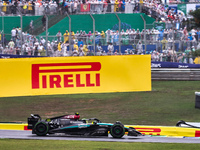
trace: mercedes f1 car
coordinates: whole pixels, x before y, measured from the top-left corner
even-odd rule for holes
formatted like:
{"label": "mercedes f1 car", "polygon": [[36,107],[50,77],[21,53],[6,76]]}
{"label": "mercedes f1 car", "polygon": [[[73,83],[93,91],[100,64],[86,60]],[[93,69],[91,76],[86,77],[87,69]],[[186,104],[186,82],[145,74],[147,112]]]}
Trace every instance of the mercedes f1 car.
{"label": "mercedes f1 car", "polygon": [[74,135],[95,136],[108,136],[109,131],[113,138],[120,138],[124,136],[125,132],[128,132],[128,136],[135,136],[142,135],[141,133],[133,128],[129,128],[125,127],[122,123],[118,121],[113,124],[109,123],[103,123],[98,119],[97,118],[83,119],[79,120],[80,116],[77,112],[75,115],[66,115],[45,119],[47,120],[42,120],[40,116],[38,114],[30,115],[32,116],[28,118],[28,129],[32,129],[32,134],[35,134],[39,136],[44,136],[48,134],[64,133],[68,135]]}

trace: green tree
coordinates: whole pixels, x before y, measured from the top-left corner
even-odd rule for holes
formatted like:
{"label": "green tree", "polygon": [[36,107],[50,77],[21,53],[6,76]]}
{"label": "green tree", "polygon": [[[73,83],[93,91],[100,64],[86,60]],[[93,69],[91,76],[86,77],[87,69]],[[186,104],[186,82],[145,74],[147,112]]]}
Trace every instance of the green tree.
{"label": "green tree", "polygon": [[200,49],[197,50],[193,52],[192,51],[192,55],[196,57],[200,56]]}
{"label": "green tree", "polygon": [[192,10],[189,14],[194,17],[194,19],[196,27],[200,27],[200,9],[196,9],[198,10],[193,11]]}

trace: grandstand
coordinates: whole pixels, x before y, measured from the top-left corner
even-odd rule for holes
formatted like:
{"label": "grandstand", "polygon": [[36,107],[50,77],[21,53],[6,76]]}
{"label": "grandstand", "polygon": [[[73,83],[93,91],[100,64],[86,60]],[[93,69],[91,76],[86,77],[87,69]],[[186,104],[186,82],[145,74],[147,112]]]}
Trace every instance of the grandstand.
{"label": "grandstand", "polygon": [[[193,9],[190,4],[181,3],[174,4],[167,7],[161,1],[145,1],[142,2],[130,1],[116,3],[107,1],[95,2],[89,1],[86,3],[83,2],[57,3],[39,1],[35,2],[17,3],[2,3],[0,23],[1,22],[0,28],[2,32],[2,45],[0,49],[4,48],[0,53],[3,54],[35,55],[35,49],[38,49],[37,56],[45,53],[49,56],[69,56],[73,54],[74,49],[74,45],[78,44],[78,53],[86,46],[86,50],[99,55],[112,54],[138,54],[139,49],[141,49],[143,54],[146,53],[151,53],[154,60],[158,61],[167,61],[167,54],[172,55],[171,50],[173,54],[169,60],[176,61],[180,61],[179,56],[183,57],[193,57],[192,52],[200,48],[199,41],[199,31],[193,28],[190,23],[184,22],[186,15],[183,9],[185,7]],[[190,41],[188,39],[190,35],[183,30],[185,27],[193,29],[191,33]],[[111,42],[113,46],[112,52],[109,52],[108,46]],[[181,59],[182,62],[193,62],[188,58],[187,61]],[[42,19],[43,16],[47,16],[43,23]],[[44,29],[48,23],[48,30]],[[83,42],[82,47],[80,47],[80,42]],[[100,46],[100,54],[97,46]],[[164,44],[163,38],[167,39]],[[12,47],[12,40],[14,43],[14,47]],[[197,8],[198,4],[197,4],[193,4]],[[140,40],[142,45],[138,45]],[[15,26],[16,31],[12,30]],[[9,43],[12,38],[11,44]],[[58,31],[60,34],[58,37]]]}

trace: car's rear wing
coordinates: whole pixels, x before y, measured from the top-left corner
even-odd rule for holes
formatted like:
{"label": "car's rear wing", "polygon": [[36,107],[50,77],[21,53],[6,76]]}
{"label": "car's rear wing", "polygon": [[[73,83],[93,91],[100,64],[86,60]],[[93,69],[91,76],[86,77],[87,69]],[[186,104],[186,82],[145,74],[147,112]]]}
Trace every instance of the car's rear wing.
{"label": "car's rear wing", "polygon": [[41,117],[37,114],[33,114],[35,115],[31,114],[31,117],[28,118],[28,129],[33,129],[33,128],[37,122],[41,120]]}

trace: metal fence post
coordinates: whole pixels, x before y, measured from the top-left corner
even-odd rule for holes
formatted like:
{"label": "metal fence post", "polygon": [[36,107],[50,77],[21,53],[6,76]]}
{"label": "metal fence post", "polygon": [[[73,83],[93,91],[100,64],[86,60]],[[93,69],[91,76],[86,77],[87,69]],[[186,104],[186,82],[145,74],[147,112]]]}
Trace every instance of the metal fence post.
{"label": "metal fence post", "polygon": [[22,14],[20,15],[21,21],[20,25],[21,23],[21,34],[20,38],[21,42],[21,56],[22,54],[22,47],[23,43],[22,39],[23,41],[22,37],[23,25],[23,18]]}
{"label": "metal fence post", "polygon": [[4,17],[3,13],[1,13],[2,17],[2,34],[3,38],[1,39],[3,39],[2,43],[3,42],[2,44],[4,49],[4,37],[5,39],[4,34]]}
{"label": "metal fence post", "polygon": [[66,13],[68,18],[69,18],[69,53],[71,56],[72,52],[71,41],[71,18],[68,13]]}
{"label": "metal fence post", "polygon": [[23,41],[22,40],[24,39],[22,39],[23,25],[23,16],[19,9],[17,8],[18,11],[20,15],[20,20],[21,30],[21,34],[20,38],[21,42],[21,56],[22,54],[22,49]]}
{"label": "metal fence post", "polygon": [[48,16],[46,15],[45,14],[46,18],[46,56],[48,56]]}
{"label": "metal fence post", "polygon": [[95,56],[95,20],[91,14],[90,12],[90,17],[92,18],[93,22],[93,44],[94,54]]}
{"label": "metal fence post", "polygon": [[121,54],[121,21],[118,15],[115,13],[116,16],[119,22],[119,54]]}
{"label": "metal fence post", "polygon": [[142,15],[140,15],[144,22],[144,31],[145,29],[144,36],[145,48],[145,55],[146,53],[146,21]]}
{"label": "metal fence post", "polygon": [[175,30],[174,25],[172,21],[172,25],[173,35],[173,43],[172,41],[173,45],[173,63],[174,61],[174,56],[175,52],[174,54],[175,48],[175,41],[174,30],[174,28]]}

